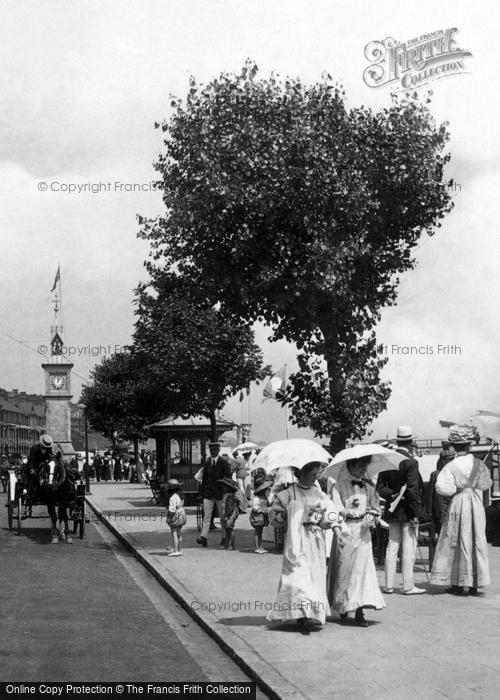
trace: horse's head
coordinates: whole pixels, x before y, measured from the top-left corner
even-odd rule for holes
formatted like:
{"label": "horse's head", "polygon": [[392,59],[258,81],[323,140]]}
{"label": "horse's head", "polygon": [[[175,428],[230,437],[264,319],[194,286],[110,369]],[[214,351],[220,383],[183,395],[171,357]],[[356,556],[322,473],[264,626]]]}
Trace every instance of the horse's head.
{"label": "horse's head", "polygon": [[43,463],[39,473],[39,480],[41,485],[55,490],[61,484],[65,477],[64,468],[54,460],[48,460]]}

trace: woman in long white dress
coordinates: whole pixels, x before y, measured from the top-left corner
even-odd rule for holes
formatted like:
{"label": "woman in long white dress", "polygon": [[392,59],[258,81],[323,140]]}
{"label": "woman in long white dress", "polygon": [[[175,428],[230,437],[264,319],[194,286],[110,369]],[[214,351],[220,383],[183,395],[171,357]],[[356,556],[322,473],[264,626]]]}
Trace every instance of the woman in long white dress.
{"label": "woman in long white dress", "polygon": [[332,527],[339,526],[339,509],[315,483],[318,476],[326,465],[318,462],[312,462],[301,468],[298,482],[275,494],[274,499],[269,509],[270,522],[277,525],[287,523],[282,569],[277,596],[271,611],[267,616],[270,621],[296,621],[304,634],[309,634],[312,629],[319,629],[325,623],[329,608],[326,592],[326,553],[324,531]]}
{"label": "woman in long white dress", "polygon": [[349,532],[345,534],[336,528],[334,535],[328,569],[328,598],[332,608],[340,613],[341,621],[346,621],[349,613],[354,612],[356,624],[362,627],[368,626],[363,613],[363,608],[381,609],[386,606],[379,587],[373,555],[371,534],[380,514],[378,495],[373,485],[365,477],[370,457],[357,460],[349,460],[342,469],[336,482],[333,487],[333,492],[337,492]]}
{"label": "woman in long white dress", "polygon": [[486,523],[482,492],[490,487],[492,483],[488,469],[484,463],[468,452],[473,436],[472,430],[461,426],[455,426],[450,431],[449,440],[457,452],[457,457],[444,466],[437,476],[435,488],[438,495],[452,497],[448,510],[444,518],[441,528],[432,567],[431,578],[432,583],[449,586],[447,592],[457,595],[463,595],[467,587],[469,595],[478,595],[478,588],[490,584],[488,553],[485,531]]}

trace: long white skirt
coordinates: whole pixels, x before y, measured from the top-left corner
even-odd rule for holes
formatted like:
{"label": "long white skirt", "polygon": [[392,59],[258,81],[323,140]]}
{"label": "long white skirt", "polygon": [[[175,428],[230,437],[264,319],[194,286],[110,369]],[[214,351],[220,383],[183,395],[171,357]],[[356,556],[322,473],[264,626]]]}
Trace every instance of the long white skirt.
{"label": "long white skirt", "polygon": [[326,554],[324,532],[318,528],[305,527],[302,523],[303,508],[294,509],[294,503],[289,508],[289,524],[285,540],[281,574],[277,596],[267,619],[271,621],[287,621],[308,618],[320,623],[324,624],[330,611],[326,594]]}
{"label": "long white skirt", "polygon": [[351,537],[340,534],[337,530],[334,535],[328,569],[328,580],[327,585],[328,599],[332,608],[340,613],[354,612],[358,607],[367,607],[377,609],[385,608],[385,603],[378,583],[372,548],[371,530],[364,520],[350,522],[348,526],[351,532]]}

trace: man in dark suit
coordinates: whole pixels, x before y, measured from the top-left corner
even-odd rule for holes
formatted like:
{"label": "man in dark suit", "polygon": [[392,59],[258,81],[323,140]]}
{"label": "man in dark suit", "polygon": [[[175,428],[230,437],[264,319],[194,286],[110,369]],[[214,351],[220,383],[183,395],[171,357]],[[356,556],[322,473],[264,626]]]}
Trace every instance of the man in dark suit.
{"label": "man in dark suit", "polygon": [[218,512],[222,514],[222,506],[223,486],[219,479],[227,478],[231,479],[231,469],[229,463],[219,455],[220,446],[217,442],[209,444],[210,456],[204,462],[201,486],[201,494],[203,498],[204,519],[200,537],[196,540],[198,544],[207,547],[212,514],[215,504],[217,504]]}
{"label": "man in dark suit", "polygon": [[27,462],[21,469],[21,478],[31,496],[32,496],[34,501],[39,487],[39,475],[43,465],[48,461],[54,458],[53,449],[53,439],[49,434],[44,434],[40,437],[39,444],[33,445],[30,450]]}
{"label": "man in dark suit", "polygon": [[441,530],[442,521],[448,509],[451,498],[439,495],[435,488],[437,477],[443,466],[455,458],[456,452],[452,445],[447,442],[443,441],[442,444],[443,449],[440,453],[436,466],[436,470],[431,473],[427,487],[426,496],[426,510],[432,519],[435,529],[436,536]]}
{"label": "man in dark suit", "polygon": [[402,545],[402,558],[403,592],[407,595],[426,593],[425,589],[417,588],[414,584],[413,572],[416,556],[419,519],[426,519],[423,503],[424,489],[417,462],[413,457],[414,437],[409,426],[399,426],[397,436],[397,451],[407,458],[401,461],[398,469],[380,473],[377,482],[377,491],[386,502],[384,518],[389,524],[389,539],[385,560],[385,592],[389,594],[393,592],[394,578],[396,571],[396,562],[400,545]]}

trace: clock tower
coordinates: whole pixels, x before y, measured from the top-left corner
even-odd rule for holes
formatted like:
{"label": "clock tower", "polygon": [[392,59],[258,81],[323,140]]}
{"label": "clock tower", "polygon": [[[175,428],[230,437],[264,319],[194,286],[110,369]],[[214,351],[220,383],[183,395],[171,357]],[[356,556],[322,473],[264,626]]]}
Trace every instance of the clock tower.
{"label": "clock tower", "polygon": [[54,302],[54,323],[51,329],[50,356],[42,365],[45,375],[46,431],[53,439],[54,443],[53,450],[55,454],[59,449],[65,458],[70,458],[76,455],[71,441],[71,371],[74,365],[63,355],[63,348],[61,316],[60,287],[60,277],[58,272],[59,278],[55,278],[57,287]]}

